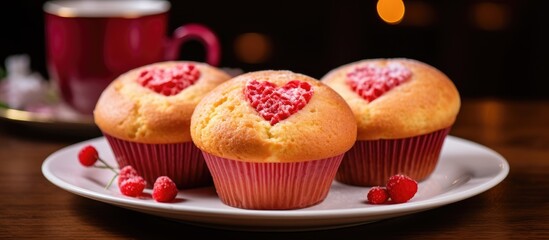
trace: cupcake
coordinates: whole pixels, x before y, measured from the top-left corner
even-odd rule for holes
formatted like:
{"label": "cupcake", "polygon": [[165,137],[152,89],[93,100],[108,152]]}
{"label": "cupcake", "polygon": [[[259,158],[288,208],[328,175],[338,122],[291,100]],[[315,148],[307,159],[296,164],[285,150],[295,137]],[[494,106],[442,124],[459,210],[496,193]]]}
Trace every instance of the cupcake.
{"label": "cupcake", "polygon": [[317,80],[307,76],[287,71],[258,71],[244,74],[222,84],[207,95],[197,106],[191,120],[191,135],[194,142],[203,152],[207,165],[211,172],[217,193],[221,201],[227,205],[238,208],[247,209],[279,210],[304,208],[320,203],[326,198],[344,153],[353,146],[356,139],[356,122],[350,108],[337,93]]}
{"label": "cupcake", "polygon": [[131,164],[146,181],[149,188],[159,176],[168,176],[175,182],[178,188],[188,188],[211,185],[212,179],[199,149],[193,144],[190,134],[190,121],[193,110],[199,101],[212,89],[230,78],[227,74],[220,70],[204,63],[185,61],[173,61],[156,63],[131,70],[115,79],[102,93],[96,105],[94,112],[94,120],[110,145],[120,168]]}
{"label": "cupcake", "polygon": [[405,59],[371,59],[351,63],[334,69],[324,76],[321,81],[335,90],[344,98],[354,112],[358,127],[357,141],[351,150],[346,153],[336,176],[336,180],[349,185],[368,186],[384,185],[390,176],[397,174],[404,174],[418,181],[425,179],[432,173],[437,165],[443,143],[455,120],[460,107],[460,99],[458,91],[450,79],[443,73],[431,66],[415,60]]}

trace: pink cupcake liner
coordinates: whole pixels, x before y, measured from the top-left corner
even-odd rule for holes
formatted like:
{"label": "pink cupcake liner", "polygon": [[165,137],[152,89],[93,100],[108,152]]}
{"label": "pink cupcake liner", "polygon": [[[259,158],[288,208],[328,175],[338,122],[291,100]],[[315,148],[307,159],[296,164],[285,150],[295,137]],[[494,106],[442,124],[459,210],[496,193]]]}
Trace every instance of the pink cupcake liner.
{"label": "pink cupcake liner", "polygon": [[351,185],[364,186],[385,186],[389,177],[398,174],[404,174],[417,181],[421,181],[430,175],[434,170],[438,162],[440,154],[444,141],[450,130],[450,127],[427,134],[408,138],[398,139],[357,141],[353,147],[346,153],[339,168],[335,178],[339,182]]}
{"label": "pink cupcake liner", "polygon": [[212,185],[212,180],[211,175],[206,165],[201,152],[192,142],[169,144],[148,144],[126,141],[104,134],[112,149],[119,167],[121,168],[127,165],[131,165],[147,182],[147,187],[151,188],[156,180],[160,176],[168,176],[176,184],[179,189],[198,187]]}
{"label": "pink cupcake liner", "polygon": [[244,162],[220,157],[203,152],[205,160],[211,172],[217,193],[222,202],[229,206],[246,209],[278,210],[303,208],[318,204],[326,198],[343,155],[317,160],[303,162],[273,163]]}

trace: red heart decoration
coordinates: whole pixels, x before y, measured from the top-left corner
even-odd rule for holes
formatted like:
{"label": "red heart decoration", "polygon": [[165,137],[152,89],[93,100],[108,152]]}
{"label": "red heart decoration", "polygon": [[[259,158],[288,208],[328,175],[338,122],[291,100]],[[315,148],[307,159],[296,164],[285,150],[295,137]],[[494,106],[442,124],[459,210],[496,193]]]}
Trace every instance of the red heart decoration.
{"label": "red heart decoration", "polygon": [[372,64],[367,64],[355,67],[347,73],[347,83],[351,88],[353,90],[362,97],[370,102],[374,100],[388,91],[408,80],[413,75],[411,71],[400,63],[392,62],[383,67]]}
{"label": "red heart decoration", "polygon": [[278,87],[273,83],[265,81],[261,82],[253,80],[248,82],[245,88],[244,93],[247,99],[260,115],[272,125],[274,125],[280,121],[285,119],[303,108],[310,100],[313,94],[313,87],[308,83],[297,80],[293,80],[287,83],[283,87]]}
{"label": "red heart decoration", "polygon": [[142,70],[137,80],[141,85],[166,96],[170,96],[175,95],[196,82],[200,78],[201,72],[192,64],[177,64],[172,67],[166,68],[152,67]]}

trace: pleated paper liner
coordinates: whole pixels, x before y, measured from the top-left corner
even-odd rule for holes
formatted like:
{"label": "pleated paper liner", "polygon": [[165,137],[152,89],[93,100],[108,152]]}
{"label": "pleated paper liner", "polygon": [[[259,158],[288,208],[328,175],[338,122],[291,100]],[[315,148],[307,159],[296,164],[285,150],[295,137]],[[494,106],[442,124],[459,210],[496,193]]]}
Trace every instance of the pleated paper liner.
{"label": "pleated paper liner", "polygon": [[339,169],[336,175],[336,180],[342,183],[359,186],[385,186],[389,177],[398,174],[404,174],[412,178],[417,181],[421,181],[430,175],[434,170],[438,162],[440,154],[444,141],[450,130],[450,127],[427,134],[413,137],[398,139],[389,139],[362,141],[357,141],[353,147],[345,154]]}
{"label": "pleated paper liner", "polygon": [[168,176],[176,184],[179,189],[208,186],[213,184],[211,175],[206,165],[201,151],[191,142],[168,144],[149,144],[127,141],[116,138],[104,133],[112,149],[119,167],[121,168],[127,165],[131,165],[147,182],[147,187],[151,188],[154,183],[159,176]]}
{"label": "pleated paper liner", "polygon": [[315,205],[323,201],[328,193],[343,155],[317,160],[298,162],[266,163],[237,161],[220,157],[204,152],[205,160],[212,174],[217,193],[222,202],[233,207],[245,209],[278,210],[297,209]]}

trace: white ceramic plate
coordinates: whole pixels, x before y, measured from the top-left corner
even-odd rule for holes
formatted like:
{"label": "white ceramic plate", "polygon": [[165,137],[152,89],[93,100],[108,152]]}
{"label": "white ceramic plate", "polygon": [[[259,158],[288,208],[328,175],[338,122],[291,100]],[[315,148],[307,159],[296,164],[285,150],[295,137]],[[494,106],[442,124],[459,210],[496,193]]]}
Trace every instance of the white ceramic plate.
{"label": "white ceramic plate", "polygon": [[61,188],[78,195],[122,207],[150,214],[212,227],[232,229],[277,231],[323,229],[362,224],[374,221],[420,212],[452,203],[477,195],[495,186],[505,178],[509,171],[509,165],[503,157],[494,151],[478,144],[457,137],[447,136],[437,168],[429,178],[419,184],[418,191],[414,198],[407,203],[384,205],[370,205],[365,202],[365,196],[369,188],[349,186],[334,182],[326,199],[318,205],[304,209],[280,211],[264,210],[245,210],[226,206],[218,198],[213,187],[180,191],[174,203],[157,203],[150,197],[151,190],[144,190],[149,196],[141,198],[124,197],[114,183],[108,190],[104,188],[114,174],[106,169],[86,168],[80,165],[77,159],[78,152],[84,145],[91,144],[97,148],[101,157],[116,166],[112,152],[106,141],[103,137],[93,139],[69,146],[50,155],[42,164],[42,172],[49,181]]}

